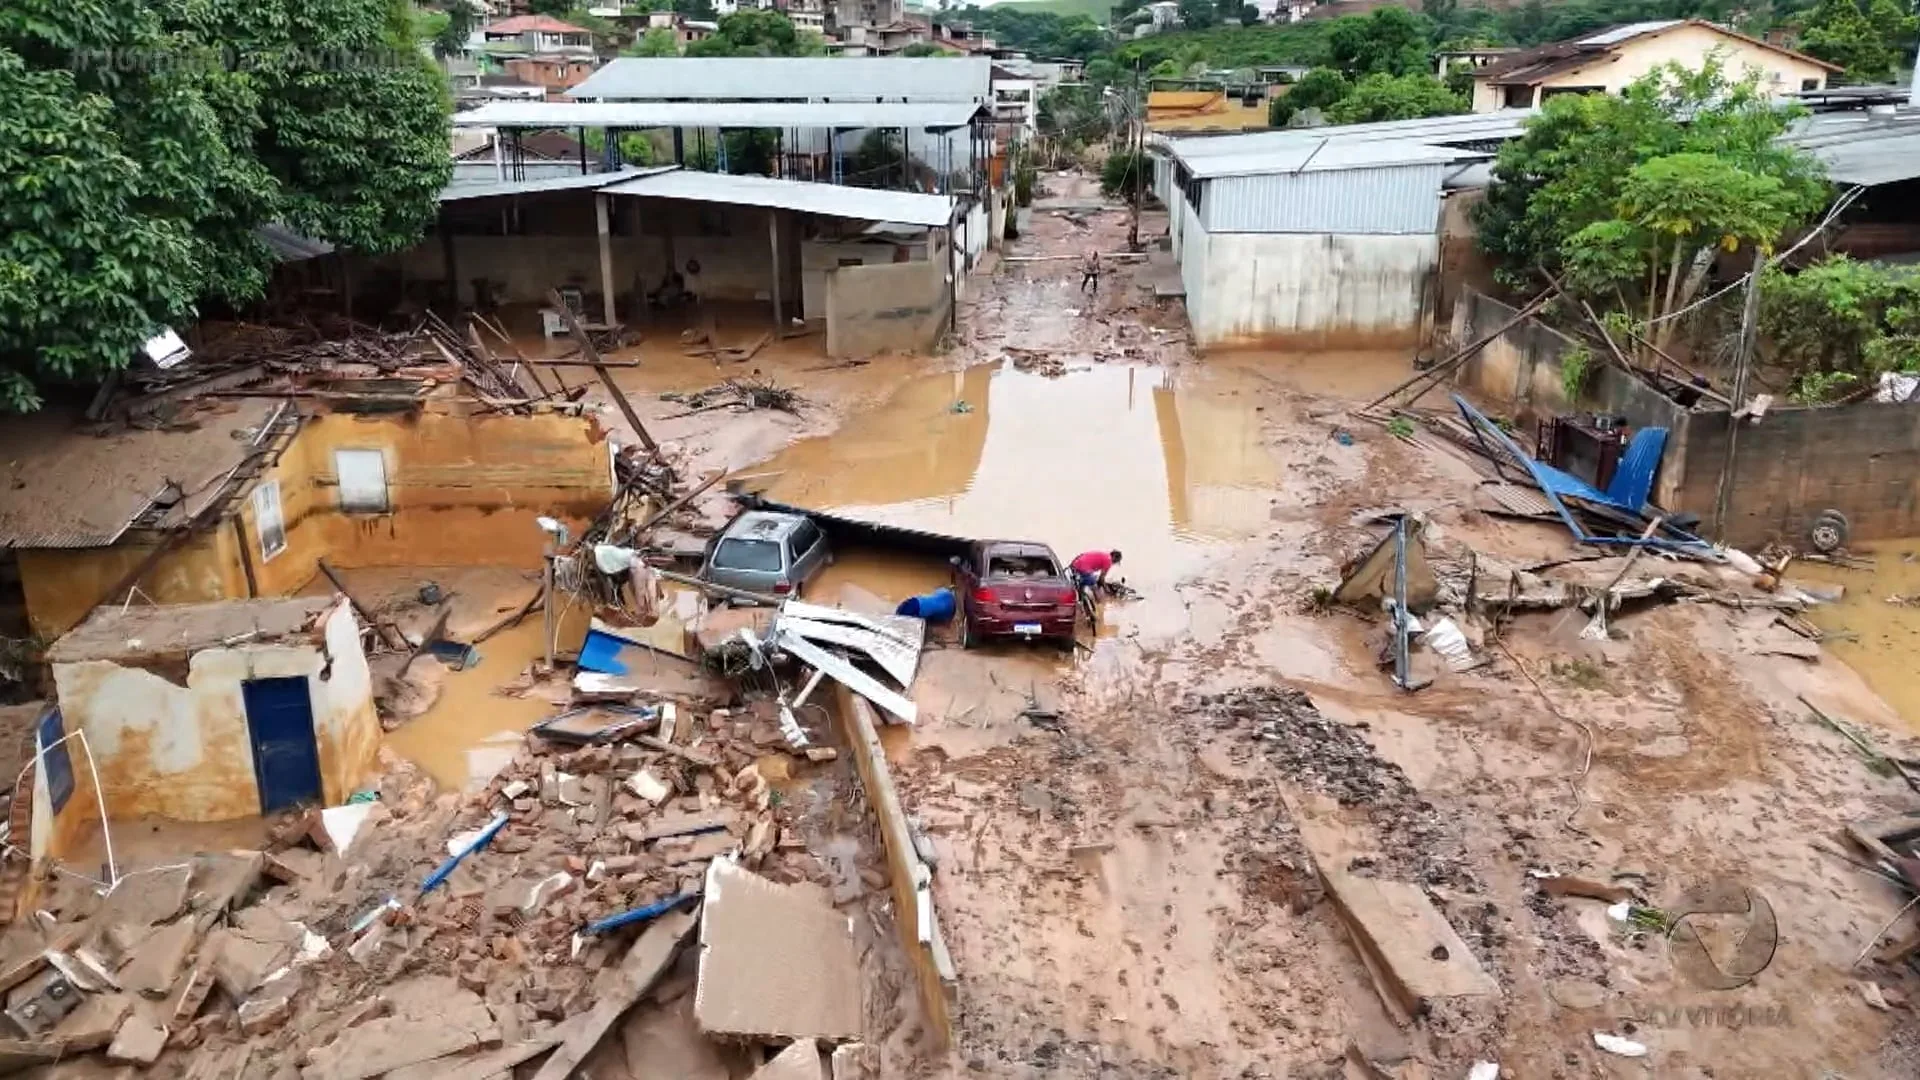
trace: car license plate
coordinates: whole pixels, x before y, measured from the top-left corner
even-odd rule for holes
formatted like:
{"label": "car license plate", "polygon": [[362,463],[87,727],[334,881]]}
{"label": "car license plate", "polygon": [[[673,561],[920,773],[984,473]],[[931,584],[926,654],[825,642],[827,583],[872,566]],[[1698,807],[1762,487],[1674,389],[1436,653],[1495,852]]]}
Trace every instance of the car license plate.
{"label": "car license plate", "polygon": [[1042,630],[1041,624],[1037,623],[1019,623],[1014,625],[1014,630],[1016,634],[1026,636],[1037,636],[1041,634]]}

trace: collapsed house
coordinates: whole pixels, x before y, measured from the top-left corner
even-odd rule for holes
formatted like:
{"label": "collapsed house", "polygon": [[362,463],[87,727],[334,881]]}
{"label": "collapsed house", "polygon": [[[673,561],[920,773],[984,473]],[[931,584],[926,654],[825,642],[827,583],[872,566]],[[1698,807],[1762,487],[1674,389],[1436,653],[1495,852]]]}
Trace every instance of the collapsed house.
{"label": "collapsed house", "polygon": [[306,597],[161,606],[103,607],[53,645],[47,654],[59,703],[39,726],[31,835],[32,858],[65,858],[98,827],[141,817],[197,822],[251,817],[305,804],[344,804],[374,765],[381,736],[359,624],[343,597]]}
{"label": "collapsed house", "polygon": [[136,601],[164,604],[284,596],[308,586],[328,566],[537,566],[546,539],[535,520],[543,515],[578,524],[605,506],[612,493],[611,448],[593,417],[572,401],[508,394],[497,381],[477,390],[471,374],[422,335],[374,335],[292,345],[262,340],[267,328],[244,329],[173,370],[130,372],[126,388],[85,415],[55,408],[15,420],[0,435],[7,483],[0,492],[0,541],[16,558],[27,623],[34,634],[48,640],[78,625],[97,604]]}

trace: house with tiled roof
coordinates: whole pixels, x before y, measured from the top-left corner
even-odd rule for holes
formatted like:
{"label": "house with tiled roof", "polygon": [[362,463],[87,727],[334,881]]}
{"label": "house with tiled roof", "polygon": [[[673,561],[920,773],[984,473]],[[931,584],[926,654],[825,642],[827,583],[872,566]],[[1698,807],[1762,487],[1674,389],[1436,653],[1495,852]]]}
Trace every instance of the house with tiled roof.
{"label": "house with tiled roof", "polygon": [[1477,112],[1536,107],[1555,95],[1570,93],[1618,93],[1645,74],[1675,62],[1696,70],[1716,55],[1734,78],[1757,74],[1761,91],[1771,97],[1823,90],[1829,78],[1842,70],[1835,65],[1700,19],[1675,19],[1625,24],[1572,39],[1513,52],[1480,67],[1474,74],[1473,110]]}

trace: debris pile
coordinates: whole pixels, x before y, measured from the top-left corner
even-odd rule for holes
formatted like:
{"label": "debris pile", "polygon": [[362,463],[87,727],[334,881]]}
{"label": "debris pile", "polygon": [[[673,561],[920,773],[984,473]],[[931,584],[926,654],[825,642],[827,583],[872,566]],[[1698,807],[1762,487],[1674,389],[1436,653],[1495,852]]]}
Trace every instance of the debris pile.
{"label": "debris pile", "polygon": [[1430,887],[1448,886],[1476,893],[1481,889],[1464,861],[1464,848],[1442,812],[1419,794],[1402,768],[1382,758],[1355,727],[1323,716],[1305,692],[1269,685],[1191,698],[1188,708],[1220,730],[1244,730],[1257,740],[1279,775],[1303,789],[1331,797],[1345,807],[1362,809],[1380,833],[1384,857],[1373,865],[1349,867],[1373,875],[1419,881]]}
{"label": "debris pile", "polygon": [[711,387],[683,394],[669,391],[660,395],[661,400],[676,402],[686,406],[685,411],[666,417],[672,419],[724,408],[733,408],[743,411],[771,409],[797,415],[807,402],[795,389],[782,386],[770,379],[750,377],[728,378]]}
{"label": "debris pile", "polygon": [[1006,350],[1010,356],[1015,370],[1037,374],[1050,378],[1062,377],[1068,372],[1064,362],[1051,353],[1043,350],[1006,346]]}
{"label": "debris pile", "polygon": [[[700,948],[686,957],[694,992],[677,1012],[665,994],[631,1020],[723,1057],[735,1046],[819,1039],[818,1053],[862,1037],[862,991],[851,920],[828,906],[825,869],[809,855],[762,773],[764,723],[716,710],[696,738],[694,719],[665,706],[604,742],[529,735],[509,766],[473,797],[428,799],[426,782],[404,765],[385,782],[384,799],[287,816],[274,828],[266,851],[210,855],[125,876],[103,897],[72,881],[44,896],[36,920],[9,928],[0,975],[20,1037],[11,1044],[25,1062],[104,1052],[110,1061],[146,1066],[167,1055],[197,1055],[213,1077],[266,1076],[291,1066],[322,1080],[361,1080],[415,1067],[434,1077],[512,1057],[485,1077],[552,1051],[547,1067],[567,1076],[643,995],[659,984],[698,925]],[[770,994],[770,978],[795,992]]]}

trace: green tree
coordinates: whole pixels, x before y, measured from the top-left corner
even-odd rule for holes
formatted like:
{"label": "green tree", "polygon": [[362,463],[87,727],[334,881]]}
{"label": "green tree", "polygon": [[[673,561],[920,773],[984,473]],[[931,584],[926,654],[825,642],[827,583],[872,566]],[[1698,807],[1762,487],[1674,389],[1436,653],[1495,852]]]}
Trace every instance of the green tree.
{"label": "green tree", "polygon": [[1421,72],[1396,77],[1383,74],[1370,75],[1357,82],[1349,93],[1325,109],[1327,121],[1337,124],[1402,120],[1461,114],[1468,111],[1467,102],[1431,77]]}
{"label": "green tree", "polygon": [[673,30],[663,27],[655,27],[648,30],[623,50],[622,55],[638,57],[670,57],[678,55],[679,47],[677,38]]}
{"label": "green tree", "polygon": [[6,0],[0,14],[0,182],[0,340],[0,404],[17,409],[37,405],[36,383],[95,379],[126,364],[143,339],[186,317],[203,297],[241,304],[259,295],[271,257],[253,230],[271,221],[354,250],[385,253],[415,241],[432,217],[451,168],[445,143],[450,106],[443,78],[418,45],[409,8],[398,0],[270,0],[242,5],[238,0],[98,0],[78,5],[48,0]]}
{"label": "green tree", "polygon": [[432,48],[436,57],[443,59],[464,52],[477,20],[475,8],[464,0],[452,0],[443,15],[443,19],[432,39]]}
{"label": "green tree", "polygon": [[1912,47],[1920,19],[1890,0],[1821,0],[1805,17],[1800,43],[1804,52],[1845,68],[1838,80],[1861,84],[1891,81]]}
{"label": "green tree", "polygon": [[1467,102],[1471,102],[1473,94],[1475,68],[1470,62],[1458,60],[1449,65],[1443,82],[1447,89]]}
{"label": "green tree", "polygon": [[1920,268],[1858,262],[1844,256],[1832,256],[1795,273],[1774,265],[1762,277],[1759,330],[1771,363],[1786,368],[1792,398],[1817,405],[1835,390],[1851,389],[1885,371],[1920,372]]}
{"label": "green tree", "polygon": [[954,56],[960,55],[929,42],[915,42],[900,50],[899,56],[908,58]]}
{"label": "green tree", "polygon": [[1379,73],[1397,76],[1430,70],[1430,24],[1424,17],[1397,6],[1377,8],[1365,16],[1348,16],[1335,20],[1327,41],[1333,65],[1352,80]]}
{"label": "green tree", "polygon": [[1112,85],[1121,79],[1122,71],[1118,64],[1109,57],[1098,57],[1086,62],[1083,73],[1083,81],[1096,86]]}
{"label": "green tree", "polygon": [[1215,0],[1179,0],[1179,14],[1182,24],[1187,28],[1193,30],[1204,30],[1219,24],[1219,10]]}
{"label": "green tree", "polygon": [[1271,100],[1269,107],[1269,124],[1276,127],[1286,126],[1297,114],[1308,109],[1317,109],[1323,112],[1347,96],[1353,89],[1352,83],[1338,71],[1330,68],[1315,68],[1290,87],[1285,94]]}
{"label": "green tree", "polygon": [[686,55],[696,57],[795,56],[822,55],[825,48],[817,35],[799,33],[785,14],[778,11],[749,9],[730,13],[719,20],[717,33],[687,46]]}
{"label": "green tree", "polygon": [[1131,198],[1137,189],[1145,185],[1147,173],[1147,160],[1145,155],[1129,150],[1122,150],[1109,155],[1103,164],[1101,178],[1101,190],[1106,196]]}
{"label": "green tree", "polygon": [[1775,143],[1793,114],[1774,108],[1752,79],[1731,82],[1716,61],[1696,72],[1672,65],[1633,82],[1621,95],[1565,95],[1551,99],[1521,137],[1501,147],[1487,197],[1476,213],[1479,240],[1510,280],[1530,280],[1537,268],[1568,275],[1568,286],[1598,305],[1654,324],[1650,336],[1657,346],[1669,341],[1677,323],[1659,319],[1696,299],[1718,249],[1764,247],[1819,208],[1828,193],[1818,163],[1804,152]]}
{"label": "green tree", "polygon": [[1260,23],[1261,19],[1259,8],[1255,5],[1250,3],[1244,3],[1239,7],[1238,20],[1243,27],[1251,27]]}

